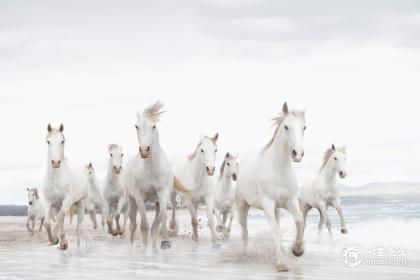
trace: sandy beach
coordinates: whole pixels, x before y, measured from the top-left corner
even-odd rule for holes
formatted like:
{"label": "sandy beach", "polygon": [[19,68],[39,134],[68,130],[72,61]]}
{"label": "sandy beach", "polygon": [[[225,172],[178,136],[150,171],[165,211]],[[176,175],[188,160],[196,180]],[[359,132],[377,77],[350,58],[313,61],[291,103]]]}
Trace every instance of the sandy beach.
{"label": "sandy beach", "polygon": [[[156,279],[164,277],[174,279],[325,279],[398,279],[404,274],[404,279],[418,279],[420,275],[420,249],[412,234],[420,225],[420,219],[399,220],[386,218],[377,222],[356,220],[359,211],[347,212],[349,223],[349,235],[340,235],[336,216],[331,213],[334,230],[334,234],[331,240],[325,230],[321,238],[316,233],[317,216],[315,212],[310,214],[305,240],[306,244],[304,255],[298,259],[289,252],[295,233],[291,216],[285,213],[282,217],[282,227],[283,243],[289,259],[290,272],[278,274],[274,268],[274,252],[267,224],[262,213],[258,211],[252,211],[249,220],[250,242],[249,252],[246,256],[242,255],[240,248],[240,228],[235,220],[231,240],[219,240],[216,246],[211,243],[204,212],[200,213],[200,224],[199,229],[200,241],[196,244],[191,241],[191,230],[187,213],[183,209],[179,214],[178,222],[180,226],[178,236],[172,238],[172,248],[154,253],[150,248],[144,249],[141,243],[139,230],[137,231],[135,244],[131,247],[126,235],[119,237],[113,237],[100,229],[94,231],[87,215],[84,221],[81,247],[77,250],[76,245],[74,225],[67,224],[69,244],[69,251],[60,251],[54,246],[48,246],[45,230],[32,236],[27,231],[25,225],[26,217],[0,217],[0,261],[3,265],[0,271],[0,279],[68,279],[99,279],[112,279],[118,277],[126,279],[137,279],[141,277]],[[366,252],[380,248],[403,250],[404,255],[391,257],[400,260],[400,264],[366,264]],[[360,247],[359,254],[364,258],[362,263],[350,268],[343,258],[343,249],[350,244]]]}

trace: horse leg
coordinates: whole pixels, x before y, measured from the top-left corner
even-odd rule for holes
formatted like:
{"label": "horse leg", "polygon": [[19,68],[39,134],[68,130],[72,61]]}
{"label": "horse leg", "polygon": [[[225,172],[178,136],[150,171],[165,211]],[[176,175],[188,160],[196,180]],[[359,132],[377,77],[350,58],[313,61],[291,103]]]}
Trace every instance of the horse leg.
{"label": "horse leg", "polygon": [[216,217],[217,222],[216,229],[217,232],[222,232],[223,228],[221,217],[221,214],[219,209],[215,208],[214,211],[214,213]]}
{"label": "horse leg", "polygon": [[276,220],[277,223],[280,224],[280,208],[275,208],[274,212]]}
{"label": "horse leg", "polygon": [[242,236],[243,252],[245,255],[247,251],[248,239],[247,219],[250,206],[243,200],[239,200],[238,198],[237,203],[238,218],[242,229]]}
{"label": "horse leg", "polygon": [[232,208],[229,213],[229,223],[227,227],[226,226],[224,234],[225,238],[229,238],[231,231],[232,222],[234,218],[234,211]]}
{"label": "horse leg", "polygon": [[135,198],[129,197],[128,200],[128,216],[130,220],[130,226],[129,224],[130,232],[130,240],[131,244],[133,244],[135,231],[137,226],[136,218],[137,214],[137,205],[134,199]]}
{"label": "horse leg", "polygon": [[292,251],[294,255],[298,257],[302,256],[302,255],[304,251],[303,232],[303,217],[298,200],[294,198],[294,200],[289,201],[286,206],[287,206],[287,210],[291,213],[294,218],[296,227],[296,237]]}
{"label": "horse leg", "polygon": [[212,238],[212,242],[215,243],[217,241],[217,237],[214,225],[213,212],[214,203],[213,196],[209,195],[211,196],[208,196],[204,199],[206,204],[207,211],[208,225],[211,231]]}
{"label": "horse leg", "polygon": [[289,269],[285,261],[281,244],[281,235],[279,227],[275,217],[275,201],[268,197],[263,197],[261,201],[266,218],[270,226],[273,240],[274,241],[276,258],[277,260],[275,265],[278,272],[283,271],[288,271]]}
{"label": "horse leg", "polygon": [[147,211],[144,200],[143,199],[139,193],[136,193],[134,198],[136,202],[136,204],[139,210],[141,218],[141,223],[140,227],[142,232],[143,244],[144,250],[146,250],[148,242],[149,224],[148,225],[147,215]]}
{"label": "horse leg", "polygon": [[153,250],[156,252],[157,252],[157,248],[156,244],[158,235],[158,231],[160,223],[160,204],[159,202],[155,202],[155,215],[151,228],[152,246]]}
{"label": "horse leg", "polygon": [[44,223],[44,219],[46,218],[41,218],[40,222],[39,231],[40,233],[42,230],[43,225]]}
{"label": "horse leg", "polygon": [[32,236],[35,229],[36,220],[35,216],[32,220],[32,226],[31,235],[32,233]]}
{"label": "horse leg", "polygon": [[125,196],[124,198],[120,198],[118,203],[116,217],[115,216],[117,230],[117,234],[121,235],[123,234],[123,230],[120,225],[119,220],[120,216],[123,211],[124,206],[125,202]]}
{"label": "horse leg", "polygon": [[57,237],[52,235],[51,228],[51,216],[52,208],[50,204],[48,203],[46,206],[46,214],[44,226],[48,236],[49,244],[49,245],[53,245],[58,244],[59,240]]}
{"label": "horse leg", "polygon": [[342,234],[346,234],[348,233],[348,229],[347,231],[344,219],[343,212],[339,199],[337,199],[332,202],[332,205],[336,210],[339,216],[341,225],[341,232]]}
{"label": "horse leg", "polygon": [[117,235],[117,231],[113,229],[113,220],[115,216],[115,208],[111,207],[113,206],[109,204],[107,208],[108,209],[107,214],[106,221],[108,228],[108,233],[112,235],[112,236],[116,236]]}
{"label": "horse leg", "polygon": [[320,204],[320,210],[321,214],[324,218],[326,226],[329,232],[330,237],[332,236],[331,225],[331,224],[327,211],[327,207],[325,203],[321,203],[323,204]]}
{"label": "horse leg", "polygon": [[161,205],[159,213],[159,217],[161,222],[162,234],[161,249],[168,249],[171,247],[171,243],[169,240],[169,236],[167,228],[167,208],[169,196],[170,195],[169,191],[163,190],[162,191],[158,193],[160,206]]}
{"label": "horse leg", "polygon": [[26,226],[28,230],[28,232],[31,232],[30,226],[30,222],[31,220],[29,216],[27,219]]}
{"label": "horse leg", "polygon": [[177,193],[174,191],[172,191],[170,196],[172,209],[172,216],[169,225],[169,229],[175,234],[177,233],[178,229],[176,221],[176,217],[177,199],[176,201]]}
{"label": "horse leg", "polygon": [[65,216],[68,210],[71,206],[72,204],[72,200],[71,196],[67,196],[63,201],[62,206],[57,216],[57,225],[56,227],[58,230],[60,238],[59,247],[60,250],[66,250],[68,247],[68,242],[66,239],[64,228],[64,222]]}
{"label": "horse leg", "polygon": [[223,212],[222,217],[222,223],[224,229],[226,226],[227,218],[228,220],[229,210],[228,212],[227,210]]}
{"label": "horse leg", "polygon": [[77,248],[81,247],[80,246],[80,237],[81,227],[83,220],[85,212],[86,200],[87,199],[82,199],[78,202],[77,207],[77,224],[76,228],[77,242]]}
{"label": "horse leg", "polygon": [[93,224],[93,226],[95,230],[97,229],[97,225],[96,210],[94,209],[90,210],[89,211],[90,218]]}
{"label": "horse leg", "polygon": [[303,235],[306,227],[307,216],[312,207],[308,204],[304,203],[303,205],[302,203],[303,214],[302,212],[303,216],[303,230],[302,228],[303,233]]}
{"label": "horse leg", "polygon": [[320,237],[322,233],[322,229],[324,222],[325,224],[325,218],[322,213],[320,209],[318,209],[320,215],[320,219],[318,225],[317,232],[318,230],[318,234]]}
{"label": "horse leg", "polygon": [[194,205],[193,204],[189,199],[185,199],[188,201],[186,206],[190,213],[191,218],[192,232],[192,240],[196,242],[198,242],[198,230],[197,228],[198,224],[197,217]]}

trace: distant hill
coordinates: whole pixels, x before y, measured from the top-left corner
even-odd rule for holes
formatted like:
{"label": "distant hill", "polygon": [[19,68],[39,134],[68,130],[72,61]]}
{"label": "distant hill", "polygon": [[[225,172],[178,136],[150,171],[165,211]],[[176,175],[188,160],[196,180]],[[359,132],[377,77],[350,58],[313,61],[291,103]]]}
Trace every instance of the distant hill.
{"label": "distant hill", "polygon": [[397,196],[404,195],[402,196],[411,195],[420,195],[420,183],[414,182],[376,182],[372,183],[357,187],[351,187],[343,185],[340,185],[340,192],[342,196],[372,196],[381,195],[379,196],[388,195],[399,195]]}
{"label": "distant hill", "polygon": [[25,205],[0,205],[0,216],[26,216],[27,214],[27,208],[29,208]]}

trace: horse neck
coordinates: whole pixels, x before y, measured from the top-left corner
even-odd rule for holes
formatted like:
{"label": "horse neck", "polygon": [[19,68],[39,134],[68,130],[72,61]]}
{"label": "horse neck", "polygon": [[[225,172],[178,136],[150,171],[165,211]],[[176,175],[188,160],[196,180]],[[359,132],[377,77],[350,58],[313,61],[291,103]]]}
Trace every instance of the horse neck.
{"label": "horse neck", "polygon": [[153,170],[157,169],[159,168],[161,155],[162,150],[160,144],[159,138],[159,134],[157,133],[156,137],[154,138],[151,151],[149,157],[145,162],[145,168],[147,168]]}
{"label": "horse neck", "polygon": [[324,179],[328,186],[335,187],[336,185],[336,176],[335,171],[331,165],[331,160],[328,160],[327,164],[321,168],[319,175],[320,176]]}
{"label": "horse neck", "polygon": [[270,160],[272,160],[273,165],[277,168],[281,169],[290,168],[291,166],[291,157],[287,142],[285,137],[283,132],[282,134],[279,130],[276,135],[272,144],[266,152],[267,155]]}
{"label": "horse neck", "polygon": [[222,183],[222,187],[224,191],[225,189],[226,191],[231,189],[232,187],[232,176],[229,176],[225,174],[223,174],[220,179]]}
{"label": "horse neck", "polygon": [[204,176],[208,176],[205,174],[205,170],[201,161],[201,155],[198,151],[197,153],[192,161],[190,162],[193,176],[194,176],[194,181],[201,183],[202,180]]}

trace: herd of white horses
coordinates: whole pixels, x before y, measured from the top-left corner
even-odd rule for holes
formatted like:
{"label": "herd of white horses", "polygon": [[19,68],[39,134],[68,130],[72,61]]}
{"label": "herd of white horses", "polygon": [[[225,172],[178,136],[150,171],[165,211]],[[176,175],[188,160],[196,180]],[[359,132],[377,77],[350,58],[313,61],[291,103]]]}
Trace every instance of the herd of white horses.
{"label": "herd of white horses", "polygon": [[[141,229],[144,248],[148,246],[149,225],[147,214],[146,203],[154,203],[156,211],[150,230],[153,250],[157,250],[157,240],[161,238],[160,249],[167,249],[172,246],[168,236],[177,233],[178,227],[176,219],[177,195],[191,215],[192,239],[198,242],[198,206],[205,203],[208,225],[211,232],[212,242],[216,242],[219,237],[229,238],[233,219],[236,215],[242,228],[243,251],[246,255],[248,236],[248,212],[251,207],[263,210],[269,224],[274,242],[276,258],[276,270],[281,271],[288,271],[287,259],[282,246],[280,227],[280,208],[286,209],[293,216],[296,227],[296,237],[292,249],[294,256],[301,256],[304,251],[304,233],[307,214],[312,207],[318,209],[320,214],[318,229],[319,234],[325,223],[331,236],[331,226],[326,207],[331,206],[337,210],[341,223],[341,233],[347,233],[336,182],[337,176],[344,178],[346,174],[346,152],[344,147],[331,146],[324,154],[322,165],[316,178],[304,186],[300,196],[298,192],[297,181],[292,162],[300,163],[304,155],[303,140],[306,127],[304,111],[292,110],[284,103],[281,112],[274,118],[275,130],[272,137],[259,153],[238,163],[237,155],[226,152],[217,180],[213,180],[217,151],[218,133],[211,137],[202,137],[192,153],[171,165],[160,143],[157,125],[161,118],[163,103],[157,102],[137,114],[135,126],[139,147],[138,153],[129,160],[123,169],[123,151],[121,146],[114,144],[108,145],[108,167],[101,192],[92,163],[77,169],[72,167],[65,158],[64,149],[66,142],[63,132],[64,128],[62,124],[57,129],[48,124],[46,140],[48,147],[46,175],[43,186],[45,205],[40,203],[38,190],[34,188],[28,189],[29,206],[27,228],[32,233],[37,219],[41,221],[40,230],[45,227],[50,245],[58,244],[59,249],[66,250],[68,246],[64,225],[65,215],[77,215],[77,246],[80,246],[80,230],[86,209],[89,214],[95,229],[97,228],[96,213],[100,211],[102,218],[102,227],[107,224],[108,232],[114,236],[123,234],[127,218],[129,218],[130,240],[133,244],[137,223],[137,213],[140,213]],[[168,201],[171,201],[172,213],[169,223],[167,212]],[[123,226],[120,225],[120,214],[124,217]],[[51,227],[52,220],[56,225]]]}

